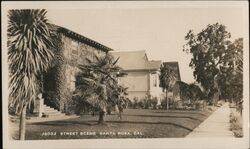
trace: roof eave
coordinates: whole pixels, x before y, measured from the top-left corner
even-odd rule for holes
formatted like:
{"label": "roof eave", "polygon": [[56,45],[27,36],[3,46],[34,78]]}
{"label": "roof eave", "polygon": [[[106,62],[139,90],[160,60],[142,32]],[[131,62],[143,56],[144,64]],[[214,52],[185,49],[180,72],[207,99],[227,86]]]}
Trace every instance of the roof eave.
{"label": "roof eave", "polygon": [[58,31],[59,33],[63,33],[66,36],[78,41],[86,44],[101,50],[105,52],[113,51],[114,50],[97,42],[91,39],[86,37],[74,32],[63,27],[58,26],[57,32]]}

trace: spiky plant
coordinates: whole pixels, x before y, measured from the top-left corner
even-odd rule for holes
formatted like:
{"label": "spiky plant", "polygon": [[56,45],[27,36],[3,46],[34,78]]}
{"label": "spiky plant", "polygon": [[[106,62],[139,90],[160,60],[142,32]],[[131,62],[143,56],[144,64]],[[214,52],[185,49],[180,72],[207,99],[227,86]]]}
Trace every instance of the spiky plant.
{"label": "spiky plant", "polygon": [[9,10],[8,15],[8,59],[10,76],[9,85],[10,94],[9,95],[9,107],[14,107],[16,113],[21,115],[20,122],[20,140],[25,138],[25,118],[26,108],[28,104],[30,108],[31,103],[36,99],[40,89],[41,78],[42,73],[48,69],[53,58],[53,51],[55,51],[57,46],[58,40],[56,31],[46,18],[47,11],[43,9],[41,10],[27,9],[22,10]]}
{"label": "spiky plant", "polygon": [[176,80],[177,76],[176,77],[177,73],[176,74],[177,70],[173,67],[165,65],[163,65],[162,67],[161,65],[160,71],[160,75],[159,77],[160,81],[160,85],[162,88],[164,92],[165,90],[166,96],[166,104],[167,102],[166,108],[169,109],[169,104],[168,93],[169,89],[173,88],[173,86]]}
{"label": "spiky plant", "polygon": [[[104,56],[99,58],[96,55],[94,60],[91,60],[87,59],[88,63],[89,64],[83,65],[79,65],[80,72],[77,76],[76,87],[76,94],[91,105],[96,108],[100,110],[99,119],[99,123],[103,123],[104,121],[104,114],[108,106],[112,105],[113,102],[116,102],[117,98],[114,97],[114,94],[120,94],[121,92],[121,86],[118,85],[118,82],[117,77],[121,77],[125,74],[121,71],[123,70],[118,66],[116,64],[119,59],[114,60],[114,58],[110,55],[108,54]],[[85,93],[87,92],[88,94]]]}

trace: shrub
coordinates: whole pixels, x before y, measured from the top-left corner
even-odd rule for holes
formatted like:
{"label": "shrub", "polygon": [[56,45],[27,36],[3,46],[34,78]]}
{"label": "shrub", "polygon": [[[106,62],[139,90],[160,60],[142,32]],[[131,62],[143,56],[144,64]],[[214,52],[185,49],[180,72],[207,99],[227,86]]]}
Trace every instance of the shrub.
{"label": "shrub", "polygon": [[69,114],[75,114],[79,115],[80,114],[93,112],[93,106],[86,101],[86,99],[84,99],[78,96],[74,96],[73,95],[72,100],[68,100],[71,101],[67,103],[69,104],[68,107]]}
{"label": "shrub", "polygon": [[139,106],[139,101],[137,97],[136,96],[133,100],[132,104],[132,108],[135,109],[137,109]]}
{"label": "shrub", "polygon": [[166,109],[167,105],[167,101],[165,99],[161,101],[161,105],[162,109]]}
{"label": "shrub", "polygon": [[146,96],[146,97],[139,100],[136,96],[131,102],[129,99],[128,106],[131,108],[136,109],[140,108],[145,109],[156,109],[157,107],[158,100],[157,97]]}
{"label": "shrub", "polygon": [[145,109],[146,107],[146,100],[145,99],[141,99],[140,101],[139,99],[138,106],[140,108]]}
{"label": "shrub", "polygon": [[141,108],[148,109],[156,109],[157,107],[158,100],[157,97],[147,96],[146,97],[141,100],[140,100],[139,104]]}
{"label": "shrub", "polygon": [[132,108],[133,104],[133,103],[129,98],[125,98],[125,108],[129,108],[127,107]]}
{"label": "shrub", "polygon": [[230,130],[234,133],[235,137],[243,137],[243,133],[242,126],[243,128],[242,118],[239,113],[232,111],[230,115]]}
{"label": "shrub", "polygon": [[206,101],[202,100],[199,100],[195,102],[195,108],[193,109],[200,110],[205,110],[206,108]]}
{"label": "shrub", "polygon": [[55,91],[46,91],[46,93],[45,91],[43,95],[44,99],[44,103],[48,106],[52,107],[58,110],[60,110],[60,103],[58,99],[56,97]]}
{"label": "shrub", "polygon": [[153,107],[153,109],[157,109],[158,98],[156,97],[155,97],[151,99],[151,103]]}

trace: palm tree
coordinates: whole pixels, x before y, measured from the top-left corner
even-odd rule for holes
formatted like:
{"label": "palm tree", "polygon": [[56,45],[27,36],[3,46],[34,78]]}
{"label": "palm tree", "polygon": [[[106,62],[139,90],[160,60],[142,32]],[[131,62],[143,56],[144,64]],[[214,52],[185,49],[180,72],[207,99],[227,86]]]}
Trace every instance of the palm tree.
{"label": "palm tree", "polygon": [[168,111],[169,107],[169,102],[168,95],[168,91],[173,87],[176,80],[177,76],[175,68],[172,67],[167,65],[163,65],[162,67],[161,65],[160,72],[160,77],[159,75],[160,81],[160,85],[162,88],[164,93],[165,90],[166,96],[166,107]]}
{"label": "palm tree", "polygon": [[119,58],[115,60],[114,59],[111,55],[108,54],[102,57],[95,56],[95,60],[91,60],[87,59],[88,63],[89,64],[83,65],[79,65],[80,72],[79,73],[76,77],[76,95],[77,95],[95,108],[99,110],[99,118],[98,123],[102,124],[103,123],[105,122],[104,118],[107,110],[107,107],[112,105],[112,104],[117,102],[118,98],[115,98],[115,94],[121,94],[121,89],[120,91],[121,86],[118,85],[118,77],[121,77],[125,74],[121,71],[123,70],[118,66],[116,64],[119,59]]}
{"label": "palm tree", "polygon": [[42,73],[48,69],[53,58],[53,52],[56,48],[57,42],[57,35],[51,24],[49,24],[46,15],[47,11],[43,9],[41,10],[26,9],[24,10],[9,10],[8,15],[8,59],[10,76],[9,85],[10,94],[9,95],[9,108],[14,106],[15,113],[20,115],[19,132],[19,139],[24,141],[25,137],[25,129],[26,109],[29,108],[36,98],[41,88],[40,84],[41,84]]}

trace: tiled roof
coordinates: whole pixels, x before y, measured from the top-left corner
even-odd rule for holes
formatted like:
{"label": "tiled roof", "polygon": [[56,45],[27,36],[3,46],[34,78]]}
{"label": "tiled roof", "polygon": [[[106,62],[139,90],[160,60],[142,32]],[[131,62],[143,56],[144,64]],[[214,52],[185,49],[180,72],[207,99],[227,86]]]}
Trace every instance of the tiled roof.
{"label": "tiled roof", "polygon": [[94,47],[101,50],[105,52],[112,51],[114,50],[110,48],[95,41],[82,35],[81,35],[66,28],[52,24],[57,30],[59,33],[63,33],[66,36],[73,39],[86,44],[90,46]]}
{"label": "tiled roof", "polygon": [[109,52],[114,56],[115,60],[117,58],[119,58],[118,63],[124,70],[156,70],[160,69],[161,63],[161,61],[149,61],[145,51],[124,51],[120,52]]}
{"label": "tiled roof", "polygon": [[177,69],[177,72],[176,72],[178,75],[178,80],[181,80],[180,72],[178,62],[163,62],[164,67],[165,66],[168,66],[173,67]]}

